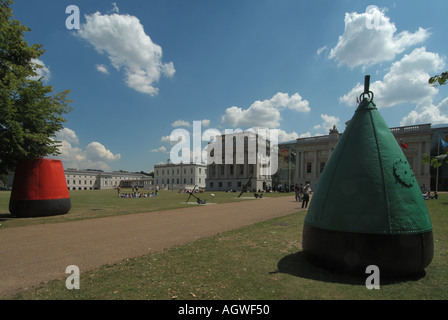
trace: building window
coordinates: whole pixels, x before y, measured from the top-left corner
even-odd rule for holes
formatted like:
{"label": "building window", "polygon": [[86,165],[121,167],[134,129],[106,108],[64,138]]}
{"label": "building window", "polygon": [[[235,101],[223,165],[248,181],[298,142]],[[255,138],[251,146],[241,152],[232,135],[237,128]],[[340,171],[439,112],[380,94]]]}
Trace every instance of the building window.
{"label": "building window", "polygon": [[214,184],[213,182],[210,182],[210,188],[213,188]]}
{"label": "building window", "polygon": [[320,173],[322,173],[324,169],[325,165],[325,162],[321,162],[320,165]]}
{"label": "building window", "polygon": [[230,175],[233,175],[234,173],[234,166],[232,165],[229,166],[230,170]]}
{"label": "building window", "polygon": [[242,174],[244,173],[244,165],[239,165],[239,173]]}
{"label": "building window", "polygon": [[237,184],[238,187],[241,187],[241,181],[238,181]]}
{"label": "building window", "polygon": [[218,182],[218,187],[222,188],[222,182]]}
{"label": "building window", "polygon": [[201,183],[202,182],[200,177],[199,179],[199,183]]}
{"label": "building window", "polygon": [[201,174],[201,168],[199,168],[199,174]]}
{"label": "building window", "polygon": [[312,163],[311,162],[307,162],[307,167],[306,172],[309,173],[307,174],[312,173]]}

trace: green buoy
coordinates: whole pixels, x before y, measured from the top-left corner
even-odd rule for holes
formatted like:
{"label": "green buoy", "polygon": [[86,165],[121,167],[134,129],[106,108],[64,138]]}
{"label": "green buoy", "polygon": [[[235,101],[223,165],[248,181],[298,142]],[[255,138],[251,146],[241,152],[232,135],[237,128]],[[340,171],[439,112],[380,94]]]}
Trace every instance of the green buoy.
{"label": "green buoy", "polygon": [[417,182],[406,158],[390,130],[380,114],[373,100],[373,94],[369,89],[370,76],[366,76],[364,92],[360,97],[360,103],[326,165],[310,204],[305,220],[303,232],[303,250],[306,255],[328,267],[353,273],[365,273],[366,267],[370,265],[378,266],[382,275],[397,276],[405,276],[422,273],[430,263],[433,257],[433,243],[432,226],[426,205]]}

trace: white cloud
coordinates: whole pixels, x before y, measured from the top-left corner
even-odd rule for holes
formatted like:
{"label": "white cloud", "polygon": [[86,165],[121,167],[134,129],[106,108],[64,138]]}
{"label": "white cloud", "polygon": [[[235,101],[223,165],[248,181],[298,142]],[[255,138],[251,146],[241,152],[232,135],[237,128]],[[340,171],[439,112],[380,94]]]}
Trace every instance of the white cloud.
{"label": "white cloud", "polygon": [[60,155],[56,157],[61,160],[65,168],[70,168],[85,169],[89,168],[94,169],[109,170],[109,162],[117,161],[121,158],[121,154],[114,154],[99,142],[90,142],[84,150],[78,146],[79,140],[75,132],[68,128],[64,128],[58,132],[56,136],[56,140],[61,141],[61,145],[59,148]]}
{"label": "white cloud", "polygon": [[77,35],[91,43],[98,52],[107,54],[113,66],[118,70],[123,66],[125,74],[125,81],[128,86],[133,89],[140,92],[152,95],[158,95],[158,89],[153,85],[163,76],[172,77],[175,72],[174,66],[172,62],[166,63],[162,63],[162,48],[158,45],[152,42],[151,38],[145,33],[144,28],[139,19],[134,16],[114,13],[109,15],[97,12],[91,15],[85,15],[86,23],[78,30]]}
{"label": "white cloud", "polygon": [[299,137],[299,135],[295,132],[287,133],[286,131],[279,129],[278,130],[278,142],[284,142],[298,139]]}
{"label": "white cloud", "polygon": [[109,75],[110,74],[108,70],[107,66],[100,64],[102,65],[97,65],[95,66],[98,71],[105,74]]}
{"label": "white cloud", "polygon": [[429,104],[431,105],[426,105],[418,106],[405,117],[402,120],[400,124],[402,126],[418,124],[430,123],[434,125],[439,124],[444,124],[448,123],[448,98],[446,98],[437,105]]}
{"label": "white cloud", "polygon": [[89,159],[93,161],[115,161],[120,159],[121,155],[119,154],[115,155],[109,150],[104,147],[101,143],[97,142],[92,142],[87,145],[85,152],[87,159]]}
{"label": "white cloud", "polygon": [[285,108],[299,112],[306,113],[310,112],[309,102],[305,100],[297,93],[290,96],[286,93],[279,92],[270,99],[262,101],[255,101],[248,109],[244,110],[242,108],[234,106],[226,109],[225,114],[221,117],[221,121],[233,127],[253,127],[276,128],[280,126],[281,116],[280,111]]}
{"label": "white cloud", "polygon": [[167,148],[163,146],[160,147],[155,149],[150,150],[152,151],[150,152],[160,152],[165,153],[167,152]]}
{"label": "white cloud", "polygon": [[[328,134],[329,130],[333,128],[333,126],[334,126],[338,127],[340,123],[340,118],[338,117],[332,116],[325,114],[321,114],[321,118],[323,121],[322,123],[315,126],[314,127],[315,130],[323,130],[327,133],[324,134]],[[323,134],[317,134],[320,135],[325,135]]]}
{"label": "white cloud", "polygon": [[[434,96],[438,93],[438,89],[433,87],[428,84],[428,80],[430,76],[428,72],[437,72],[441,70],[445,67],[445,61],[438,54],[426,51],[425,47],[415,49],[409,54],[404,55],[402,59],[393,63],[389,71],[382,80],[371,83],[370,89],[374,94],[374,100],[378,107],[390,107],[402,103],[415,103],[420,105],[431,104]],[[339,101],[349,106],[354,106],[357,98],[364,90],[363,86],[359,82],[350,92],[339,98]]]}
{"label": "white cloud", "polygon": [[316,53],[319,57],[322,53],[323,52],[328,50],[328,46],[326,45],[324,45],[324,46],[317,49]]}
{"label": "white cloud", "polygon": [[162,136],[161,141],[164,142],[170,142],[170,135],[166,135],[168,136]]}
{"label": "white cloud", "polygon": [[201,126],[204,127],[208,127],[210,124],[210,120],[208,119],[205,119],[201,120]]}
{"label": "white cloud", "polygon": [[[345,29],[343,34],[339,37],[337,45],[329,51],[329,58],[338,61],[338,63],[346,65],[350,68],[354,68],[358,66],[367,66],[372,65],[386,61],[393,61],[397,55],[403,52],[406,48],[421,43],[429,37],[429,33],[427,29],[420,28],[414,33],[403,31],[397,34],[397,28],[384,13],[377,8],[372,8],[368,12],[362,13],[346,13],[345,18]],[[377,19],[377,25],[369,25],[373,19]]]}
{"label": "white cloud", "polygon": [[72,130],[68,128],[64,128],[58,132],[57,135],[58,139],[62,141],[66,141],[70,143],[79,144],[79,140],[75,132]]}
{"label": "white cloud", "polygon": [[31,62],[35,64],[36,66],[37,67],[33,70],[37,73],[37,75],[33,77],[29,77],[29,79],[34,80],[38,80],[42,78],[45,83],[49,81],[51,77],[51,73],[49,67],[46,66],[44,62],[38,59],[31,59]]}
{"label": "white cloud", "polygon": [[173,127],[179,127],[183,126],[188,127],[190,126],[190,123],[186,121],[182,120],[178,120],[174,122],[170,125]]}
{"label": "white cloud", "polygon": [[299,135],[299,138],[307,138],[312,136],[310,131],[307,132]]}

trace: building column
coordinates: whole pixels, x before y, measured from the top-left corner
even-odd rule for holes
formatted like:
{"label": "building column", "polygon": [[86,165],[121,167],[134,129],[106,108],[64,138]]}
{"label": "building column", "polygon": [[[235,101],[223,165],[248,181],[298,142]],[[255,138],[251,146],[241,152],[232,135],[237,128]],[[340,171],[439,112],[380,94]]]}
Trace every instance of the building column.
{"label": "building column", "polygon": [[424,174],[422,165],[423,149],[423,143],[425,142],[419,141],[418,145],[417,162],[417,172],[419,176],[423,175]]}

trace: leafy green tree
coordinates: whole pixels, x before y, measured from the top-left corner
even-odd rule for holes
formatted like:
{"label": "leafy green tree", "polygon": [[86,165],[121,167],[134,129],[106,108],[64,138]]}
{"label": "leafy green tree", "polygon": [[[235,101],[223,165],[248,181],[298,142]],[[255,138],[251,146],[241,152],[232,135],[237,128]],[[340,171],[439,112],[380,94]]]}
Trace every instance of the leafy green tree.
{"label": "leafy green tree", "polygon": [[436,75],[432,77],[428,80],[429,84],[433,85],[431,86],[445,85],[448,79],[448,71],[444,72],[439,75]]}
{"label": "leafy green tree", "polygon": [[437,168],[442,166],[443,164],[448,162],[448,152],[447,152],[444,154],[438,155],[434,157],[432,157],[428,154],[423,154],[423,163],[426,164],[430,164],[433,168]]}
{"label": "leafy green tree", "polygon": [[40,44],[29,45],[24,38],[24,33],[31,30],[14,18],[11,6],[14,2],[10,0],[0,0],[0,173],[5,173],[9,170],[13,170],[16,164],[20,160],[59,154],[60,141],[55,141],[57,132],[62,129],[62,123],[66,121],[62,115],[72,110],[68,105],[71,101],[67,99],[68,90],[58,93],[53,93],[53,87],[44,85],[42,77],[38,79],[37,69],[43,67],[33,62],[45,52]]}

